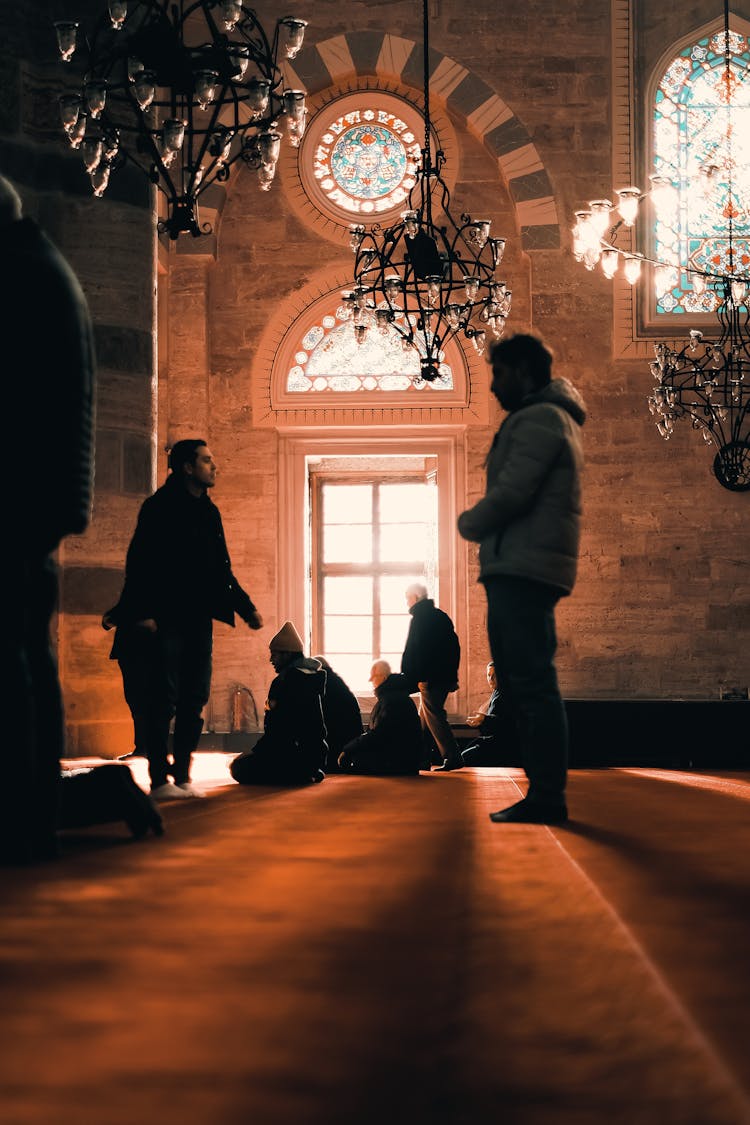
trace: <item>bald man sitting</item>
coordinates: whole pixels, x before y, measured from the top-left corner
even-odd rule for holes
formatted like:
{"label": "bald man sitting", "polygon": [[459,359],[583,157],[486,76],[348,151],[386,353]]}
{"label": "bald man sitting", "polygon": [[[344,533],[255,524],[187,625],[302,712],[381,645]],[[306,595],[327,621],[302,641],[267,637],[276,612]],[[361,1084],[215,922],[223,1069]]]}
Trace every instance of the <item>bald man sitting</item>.
{"label": "bald man sitting", "polygon": [[389,663],[379,659],[372,665],[370,679],[376,698],[367,731],[347,744],[339,757],[339,766],[343,772],[373,775],[414,775],[419,772],[422,738],[421,725],[416,707],[409,694],[409,683],[401,673],[392,673]]}

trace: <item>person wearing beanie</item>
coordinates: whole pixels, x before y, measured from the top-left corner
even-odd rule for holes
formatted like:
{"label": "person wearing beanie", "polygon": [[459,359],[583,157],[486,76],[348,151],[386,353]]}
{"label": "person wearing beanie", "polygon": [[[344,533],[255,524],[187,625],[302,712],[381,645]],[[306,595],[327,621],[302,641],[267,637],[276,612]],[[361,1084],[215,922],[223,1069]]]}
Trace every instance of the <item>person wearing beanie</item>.
{"label": "person wearing beanie", "polygon": [[242,784],[297,786],[322,781],[325,776],[323,768],[328,750],[322,704],[326,683],[326,673],[319,661],[305,656],[302,640],[292,621],[286,621],[269,643],[270,662],[277,674],[271,684],[265,706],[264,732],[253,750],[240,755],[231,762],[230,771],[234,779]]}

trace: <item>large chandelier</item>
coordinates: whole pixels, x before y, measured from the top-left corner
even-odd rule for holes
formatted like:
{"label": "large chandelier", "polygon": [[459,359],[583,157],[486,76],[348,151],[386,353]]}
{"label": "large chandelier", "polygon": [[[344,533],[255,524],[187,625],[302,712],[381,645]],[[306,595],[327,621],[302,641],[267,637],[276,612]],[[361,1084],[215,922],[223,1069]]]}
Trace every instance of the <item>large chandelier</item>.
{"label": "large chandelier", "polygon": [[[210,225],[199,222],[198,199],[212,183],[225,181],[238,158],[257,170],[261,190],[268,190],[273,182],[281,141],[280,125],[285,119],[289,142],[298,147],[305,129],[305,96],[301,90],[286,88],[279,59],[294,59],[302,44],[306,22],[290,17],[279,19],[271,42],[254,11],[239,0],[110,0],[86,40],[80,89],[60,96],[61,122],[72,148],[79,150],[96,196],[104,194],[112,171],[126,162],[136,165],[157,187],[166,200],[166,216],[158,225],[173,240],[185,231],[195,236],[210,232]],[[70,19],[55,23],[61,59],[70,63],[76,49],[80,24]]]}
{"label": "large chandelier", "polygon": [[[729,6],[725,0],[723,35],[717,37],[725,60],[715,82],[716,104],[700,148],[700,160],[690,181],[673,168],[659,167],[646,193],[632,186],[618,190],[616,208],[608,198],[590,201],[587,209],[577,212],[573,232],[575,257],[591,270],[599,263],[606,277],[613,278],[621,264],[627,281],[635,286],[645,265],[651,266],[655,293],[667,312],[678,286],[689,291],[684,311],[715,313],[718,325],[710,340],[699,328],[690,328],[688,340],[680,349],[662,341],[654,345],[655,359],[649,364],[655,383],[647,402],[661,436],[668,441],[678,420],[686,417],[714,452],[713,471],[721,486],[733,491],[750,490],[750,334],[748,306],[750,247],[746,237],[736,238],[740,220],[746,231],[750,209],[750,169],[741,146],[748,141],[741,131],[738,135],[732,113],[741,94],[743,107],[750,105],[747,66],[737,60],[739,36],[729,30]],[[637,252],[631,230],[646,198],[652,202],[657,230],[664,232],[658,247],[666,252],[655,258]],[[713,227],[722,231],[721,238],[695,239],[686,252],[687,239],[679,237],[686,224],[685,215],[698,207],[714,212]],[[625,235],[626,247],[617,244],[618,235]]]}
{"label": "large chandelier", "polygon": [[[351,224],[350,245],[355,254],[355,286],[342,294],[358,342],[363,343],[370,331],[399,332],[404,350],[418,352],[420,372],[415,383],[433,383],[449,376],[450,370],[445,364],[445,347],[452,338],[463,335],[482,354],[488,334],[496,340],[502,336],[513,296],[504,283],[495,279],[495,271],[503,256],[506,241],[490,236],[490,221],[462,214],[458,225],[451,216],[449,191],[440,174],[446,158],[439,149],[433,159],[429,93],[427,0],[423,0],[424,142],[407,206],[398,223],[384,230],[378,225]],[[437,225],[434,214],[446,217],[446,225]]]}

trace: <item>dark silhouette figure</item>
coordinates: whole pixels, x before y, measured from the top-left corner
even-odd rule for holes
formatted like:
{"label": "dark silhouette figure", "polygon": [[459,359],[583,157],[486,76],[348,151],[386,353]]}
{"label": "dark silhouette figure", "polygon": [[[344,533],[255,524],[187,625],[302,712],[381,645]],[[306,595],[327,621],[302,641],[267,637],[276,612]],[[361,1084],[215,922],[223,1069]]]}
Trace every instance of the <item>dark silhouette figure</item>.
{"label": "dark silhouette figure", "polygon": [[516,732],[513,717],[504,700],[496,675],[494,661],[487,665],[486,676],[491,693],[485,710],[467,716],[466,724],[476,729],[479,736],[468,743],[460,752],[465,766],[491,766],[511,763],[518,753]]}
{"label": "dark silhouette figure", "polygon": [[447,717],[445,705],[448,694],[457,688],[460,657],[460,646],[450,617],[434,605],[434,601],[427,596],[427,587],[416,582],[406,589],[406,601],[412,618],[401,662],[401,671],[407,681],[410,693],[420,692],[419,714],[425,745],[425,768],[429,769],[433,744],[443,761],[438,770],[460,769],[463,763]]}
{"label": "dark silhouette figure", "polygon": [[[118,605],[107,616],[118,627],[114,652],[121,665],[139,742],[148,757],[152,796],[159,800],[202,796],[190,783],[191,760],[203,727],[202,712],[210,694],[213,619],[234,626],[236,613],[254,630],[262,627],[262,617],[233,574],[220,514],[207,492],[215,485],[217,468],[211,452],[204,439],[189,439],[177,442],[170,451],[168,479],[142,506],[128,551],[125,582]],[[175,717],[172,757],[169,761],[169,728]],[[135,675],[133,668],[142,657],[147,674]]]}
{"label": "dark silhouette figure", "polygon": [[357,738],[346,745],[339,759],[340,768],[345,772],[373,775],[413,775],[418,773],[422,751],[422,729],[417,709],[409,693],[409,683],[402,674],[392,674],[388,662],[381,660],[373,663],[370,678],[376,697],[367,730]]}
{"label": "dark silhouette figure", "polygon": [[569,594],[575,582],[580,529],[582,448],[581,429],[586,413],[581,397],[566,379],[551,379],[552,356],[543,344],[534,336],[517,335],[495,345],[491,353],[493,393],[508,414],[496,434],[487,459],[486,495],[458,518],[458,530],[465,539],[480,543],[480,580],[485,586],[488,604],[488,630],[491,654],[509,706],[517,718],[523,766],[529,780],[528,792],[521,802],[490,815],[494,822],[561,823],[568,818],[565,798],[568,752],[568,727],[554,660],[556,648],[555,607],[560,597]]}
{"label": "dark silhouette figure", "polygon": [[345,745],[362,733],[363,727],[359,703],[356,697],[340,675],[335,672],[324,657],[318,655],[313,658],[318,661],[326,672],[325,692],[323,698],[323,713],[327,734],[328,754],[325,768],[327,773],[335,772],[339,769],[338,758]]}
{"label": "dark silhouette figure", "polygon": [[269,689],[264,720],[264,733],[252,751],[241,754],[231,762],[230,771],[235,780],[243,784],[297,786],[324,781],[325,775],[323,769],[328,751],[322,705],[326,682],[326,673],[318,660],[304,656],[302,640],[293,624],[287,621],[269,643],[270,661],[277,674]]}
{"label": "dark silhouette figure", "polygon": [[58,602],[57,567],[53,555],[65,536],[83,533],[89,524],[93,487],[95,376],[92,326],[83,292],[68,263],[31,218],[23,218],[20,198],[10,182],[0,176],[0,239],[3,251],[0,290],[3,349],[4,438],[9,464],[17,475],[4,495],[6,528],[14,533],[13,548],[5,553],[11,575],[4,581],[4,629],[8,659],[3,679],[4,757],[0,805],[0,861],[20,863],[55,857],[61,756],[64,752],[64,722],[60,683],[50,639],[50,622]]}

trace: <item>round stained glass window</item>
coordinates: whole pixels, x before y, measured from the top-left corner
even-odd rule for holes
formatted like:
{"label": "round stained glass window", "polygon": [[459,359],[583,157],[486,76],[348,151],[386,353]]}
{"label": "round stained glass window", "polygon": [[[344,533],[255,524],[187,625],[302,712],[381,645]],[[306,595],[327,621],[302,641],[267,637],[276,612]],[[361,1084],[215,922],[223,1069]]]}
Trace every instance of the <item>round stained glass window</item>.
{"label": "round stained glass window", "polygon": [[424,123],[418,111],[404,99],[387,92],[364,91],[334,100],[318,111],[308,126],[300,154],[299,173],[308,198],[324,213],[346,225],[358,216],[389,221],[408,205],[409,193],[414,186],[423,143]]}
{"label": "round stained glass window", "polygon": [[347,129],[335,142],[330,157],[332,179],[339,188],[354,198],[373,203],[384,197],[404,183],[409,157],[403,140],[390,129],[381,124],[359,126]]}

